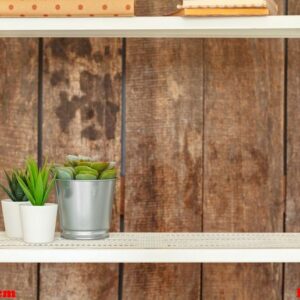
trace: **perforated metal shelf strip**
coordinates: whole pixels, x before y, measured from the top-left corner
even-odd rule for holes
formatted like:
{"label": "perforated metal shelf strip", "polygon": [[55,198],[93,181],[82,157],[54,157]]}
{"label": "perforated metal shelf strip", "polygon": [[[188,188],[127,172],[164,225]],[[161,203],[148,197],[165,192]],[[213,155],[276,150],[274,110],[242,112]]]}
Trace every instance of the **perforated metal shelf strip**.
{"label": "perforated metal shelf strip", "polygon": [[109,238],[104,240],[82,241],[67,240],[62,238],[57,234],[55,242],[47,244],[28,244],[20,240],[7,238],[4,233],[0,233],[0,249],[39,249],[43,248],[52,249],[300,249],[300,234],[296,233],[111,233]]}

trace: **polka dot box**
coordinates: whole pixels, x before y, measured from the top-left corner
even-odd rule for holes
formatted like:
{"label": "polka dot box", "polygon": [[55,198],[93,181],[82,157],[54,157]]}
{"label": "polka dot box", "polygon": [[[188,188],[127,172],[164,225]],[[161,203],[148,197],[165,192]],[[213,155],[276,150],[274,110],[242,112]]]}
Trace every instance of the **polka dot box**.
{"label": "polka dot box", "polygon": [[134,0],[57,0],[0,0],[0,17],[70,17],[75,16],[73,17],[114,16],[134,16]]}

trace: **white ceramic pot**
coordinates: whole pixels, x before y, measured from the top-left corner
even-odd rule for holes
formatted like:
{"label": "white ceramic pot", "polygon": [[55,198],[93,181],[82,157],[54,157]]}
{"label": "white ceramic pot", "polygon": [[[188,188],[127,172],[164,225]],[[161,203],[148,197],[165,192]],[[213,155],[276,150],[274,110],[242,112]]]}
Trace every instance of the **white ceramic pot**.
{"label": "white ceramic pot", "polygon": [[9,238],[22,238],[22,230],[19,205],[24,204],[29,202],[15,202],[9,199],[6,199],[1,201],[2,205],[2,209],[4,221],[5,230],[6,234]]}
{"label": "white ceramic pot", "polygon": [[43,206],[23,205],[20,206],[21,221],[23,230],[23,238],[25,242],[30,243],[48,243],[53,241],[54,239],[57,214],[58,205],[50,203]]}

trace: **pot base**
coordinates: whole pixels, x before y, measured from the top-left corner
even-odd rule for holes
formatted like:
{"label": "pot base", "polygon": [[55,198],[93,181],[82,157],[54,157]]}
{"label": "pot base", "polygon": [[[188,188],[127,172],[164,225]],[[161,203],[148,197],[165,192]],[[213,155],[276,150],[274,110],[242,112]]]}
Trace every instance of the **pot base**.
{"label": "pot base", "polygon": [[109,232],[107,231],[68,231],[64,230],[61,235],[61,237],[65,239],[78,240],[95,240],[104,239],[109,237]]}

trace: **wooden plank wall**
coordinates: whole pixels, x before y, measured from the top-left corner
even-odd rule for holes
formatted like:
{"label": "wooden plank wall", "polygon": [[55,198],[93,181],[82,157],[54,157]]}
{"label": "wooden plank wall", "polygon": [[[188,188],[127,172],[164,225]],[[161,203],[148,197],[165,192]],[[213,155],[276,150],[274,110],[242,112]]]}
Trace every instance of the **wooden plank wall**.
{"label": "wooden plank wall", "polygon": [[[127,43],[127,91],[126,96],[127,104],[127,148],[125,208],[125,231],[201,231],[202,225],[202,182],[203,92],[203,65],[202,40],[158,39],[129,39]],[[156,264],[148,265],[125,265],[124,274],[123,298],[129,300],[133,298],[139,299],[197,299],[200,294],[200,265]],[[150,1],[138,1],[137,15],[157,14],[162,11],[166,12],[170,8],[160,1]]]}
{"label": "wooden plank wall", "polygon": [[[37,150],[37,110],[38,104],[37,89],[38,77],[37,79],[38,61],[38,41],[33,39],[0,39],[0,100],[0,113],[2,117],[0,127],[0,163],[1,169],[8,169],[22,166],[24,162],[24,158],[28,155],[36,156]],[[38,277],[36,264],[0,264],[0,289],[10,289],[15,290],[20,297],[17,299],[36,299],[37,295],[37,279]],[[2,217],[2,212],[0,212],[0,231],[4,228]],[[1,190],[1,199],[8,198]],[[1,181],[4,180],[2,170],[1,172]]]}
{"label": "wooden plank wall", "polygon": [[[283,231],[283,212],[284,208],[283,179],[284,156],[283,137],[284,86],[284,45],[282,40],[227,40],[205,40],[205,65],[204,152],[204,183],[203,230],[214,232],[278,232]],[[278,264],[241,264],[219,265],[210,264],[203,267],[203,299],[280,299],[282,291],[282,266]],[[277,1],[283,11],[282,2]]]}
{"label": "wooden plank wall", "polygon": [[[287,181],[286,214],[285,223],[286,227],[286,231],[293,232],[300,232],[300,221],[298,214],[300,211],[300,203],[299,199],[300,195],[300,187],[299,183],[300,175],[300,136],[298,128],[300,123],[300,107],[299,103],[300,89],[299,81],[300,51],[300,45],[299,40],[289,40],[287,44],[287,52],[288,56],[287,67],[287,131]],[[295,292],[298,287],[299,289],[300,273],[300,266],[297,264],[287,264],[285,267],[285,284],[284,295],[287,300],[295,299]],[[288,13],[294,15],[300,15],[300,3],[296,0],[290,0],[288,3]]]}
{"label": "wooden plank wall", "polygon": [[[43,153],[55,161],[63,160],[66,153],[83,153],[83,155],[91,155],[113,160],[120,162],[121,94],[121,41],[117,39],[44,39],[43,90]],[[55,264],[42,264],[40,268],[40,299],[117,299],[118,291],[118,264],[99,265],[95,264],[86,265],[82,264],[67,265]],[[120,200],[118,187],[113,218],[113,231],[119,231],[119,216],[117,206]]]}
{"label": "wooden plank wall", "polygon": [[[223,231],[263,232],[299,231],[300,190],[298,182],[300,178],[299,134],[296,130],[300,123],[299,112],[299,67],[300,41],[269,40],[127,39],[125,43],[118,39],[1,39],[0,44],[0,112],[3,117],[0,127],[0,168],[22,165],[26,155],[47,156],[52,160],[59,160],[69,153],[89,154],[116,160],[126,174],[123,189],[118,185],[113,220],[113,231],[119,231]],[[260,299],[295,299],[296,290],[300,285],[300,265],[262,264],[207,264],[132,264],[128,265],[106,264],[2,264],[0,268],[0,289],[17,289],[18,299],[131,299]],[[136,0],[137,15],[159,15],[172,10],[178,1]],[[281,13],[300,14],[300,5],[297,0],[277,0]],[[122,117],[126,124],[126,143],[121,154]],[[126,103],[127,113],[122,116],[122,107]],[[122,93],[122,80],[127,86]]]}
{"label": "wooden plank wall", "polygon": [[[283,211],[284,207],[283,190],[283,130],[284,76],[283,43],[279,40],[211,40],[206,42],[205,51],[205,76],[204,169],[204,185],[203,230],[214,232],[278,232],[283,231]],[[282,266],[278,264],[246,264],[216,265],[212,264],[203,266],[203,299],[280,299],[282,284]]]}

